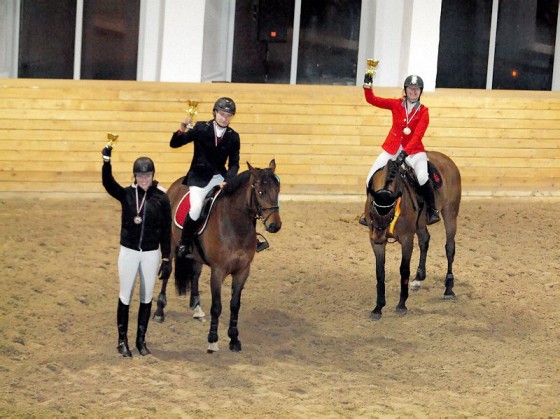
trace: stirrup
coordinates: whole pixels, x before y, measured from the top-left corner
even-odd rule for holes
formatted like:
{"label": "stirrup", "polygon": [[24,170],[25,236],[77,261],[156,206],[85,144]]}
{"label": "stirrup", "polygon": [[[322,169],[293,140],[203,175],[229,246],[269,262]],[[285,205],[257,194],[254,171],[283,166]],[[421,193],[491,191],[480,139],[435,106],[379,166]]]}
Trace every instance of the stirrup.
{"label": "stirrup", "polygon": [[431,225],[436,223],[440,221],[441,219],[439,215],[439,211],[436,209],[428,209],[427,212],[427,225]]}
{"label": "stirrup", "polygon": [[177,257],[181,258],[190,259],[194,259],[194,256],[189,246],[181,244],[177,249]]}
{"label": "stirrup", "polygon": [[257,236],[261,236],[264,241],[260,241],[258,237],[257,238],[256,243],[257,241],[256,250],[257,253],[269,248],[269,244],[265,237],[262,234],[258,233],[257,232]]}
{"label": "stirrup", "polygon": [[359,220],[359,224],[367,227],[368,226],[367,221],[365,217],[365,214],[362,214]]}

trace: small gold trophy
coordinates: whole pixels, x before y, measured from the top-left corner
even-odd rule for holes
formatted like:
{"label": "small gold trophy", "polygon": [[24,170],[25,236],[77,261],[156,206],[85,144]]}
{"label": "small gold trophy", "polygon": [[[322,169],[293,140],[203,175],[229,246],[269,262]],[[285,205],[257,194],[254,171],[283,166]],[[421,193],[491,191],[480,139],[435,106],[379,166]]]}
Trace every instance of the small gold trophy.
{"label": "small gold trophy", "polygon": [[110,133],[108,131],[107,136],[108,141],[106,145],[106,146],[110,148],[114,147],[113,146],[113,143],[117,142],[119,136],[118,134]]}
{"label": "small gold trophy", "polygon": [[[197,101],[192,100],[188,100],[188,108],[186,112],[191,118],[192,119],[198,113],[197,109],[199,102]],[[194,125],[191,121],[191,123],[187,124],[187,129],[191,129],[195,126]]]}
{"label": "small gold trophy", "polygon": [[[366,60],[368,68],[366,69],[365,74],[370,76],[371,78],[375,77],[376,73],[376,69],[379,64],[379,60],[370,59]],[[372,84],[371,82],[369,83],[364,83],[364,87],[369,88],[371,88]]]}

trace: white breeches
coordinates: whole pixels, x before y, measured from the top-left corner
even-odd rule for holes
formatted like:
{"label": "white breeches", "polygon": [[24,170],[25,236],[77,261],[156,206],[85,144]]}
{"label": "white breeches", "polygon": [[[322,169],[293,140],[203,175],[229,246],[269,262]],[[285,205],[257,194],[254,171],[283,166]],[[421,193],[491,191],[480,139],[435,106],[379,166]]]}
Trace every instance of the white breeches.
{"label": "white breeches", "polygon": [[[428,160],[426,152],[420,152],[406,157],[405,161],[408,166],[412,167],[420,185],[424,185],[428,180]],[[367,177],[366,188],[371,178],[375,172],[385,166],[389,160],[396,160],[397,157],[402,150],[401,146],[396,154],[391,154],[383,150],[374,162]]]}
{"label": "white breeches", "polygon": [[119,297],[123,304],[129,305],[133,294],[137,275],[140,279],[140,302],[145,303],[151,303],[153,296],[153,292],[157,277],[160,261],[160,249],[151,251],[138,251],[121,246],[118,261],[119,280],[120,284]]}
{"label": "white breeches", "polygon": [[190,207],[189,214],[190,218],[194,221],[198,220],[201,212],[204,199],[213,187],[221,184],[224,180],[223,176],[218,174],[213,176],[209,183],[203,188],[192,186],[189,187],[190,195],[189,194],[190,203]]}

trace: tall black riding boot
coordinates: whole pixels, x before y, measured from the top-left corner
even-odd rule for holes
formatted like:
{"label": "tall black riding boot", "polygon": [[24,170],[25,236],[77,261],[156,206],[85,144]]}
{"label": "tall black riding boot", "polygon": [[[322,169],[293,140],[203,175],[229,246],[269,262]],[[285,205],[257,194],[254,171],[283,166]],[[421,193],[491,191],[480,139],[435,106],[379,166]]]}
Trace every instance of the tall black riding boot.
{"label": "tall black riding boot", "polygon": [[124,304],[119,297],[117,313],[118,341],[117,351],[124,357],[132,357],[132,354],[129,349],[128,345],[127,334],[129,314],[129,306]]}
{"label": "tall black riding boot", "polygon": [[426,209],[427,225],[431,225],[440,221],[439,211],[437,209],[435,205],[435,193],[431,181],[428,180],[425,184],[420,186],[420,190],[425,200],[427,208]]}
{"label": "tall black riding boot", "polygon": [[181,242],[177,250],[177,256],[182,258],[193,259],[193,242],[195,234],[199,226],[199,221],[194,221],[187,213],[183,227],[181,237]]}
{"label": "tall black riding boot", "polygon": [[141,356],[143,356],[151,354],[145,343],[145,337],[147,330],[149,320],[151,311],[152,302],[148,303],[140,303],[138,315],[138,326],[137,331],[136,346]]}

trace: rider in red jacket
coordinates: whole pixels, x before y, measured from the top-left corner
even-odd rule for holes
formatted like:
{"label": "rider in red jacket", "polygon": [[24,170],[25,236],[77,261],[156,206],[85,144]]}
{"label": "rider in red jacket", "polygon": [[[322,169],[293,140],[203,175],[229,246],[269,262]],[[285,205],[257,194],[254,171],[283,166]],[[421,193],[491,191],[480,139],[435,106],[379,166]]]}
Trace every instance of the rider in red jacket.
{"label": "rider in red jacket", "polygon": [[403,151],[406,156],[405,161],[414,171],[420,186],[420,190],[427,204],[427,224],[432,224],[440,221],[439,212],[435,206],[435,193],[428,175],[428,159],[422,141],[429,123],[429,109],[420,103],[420,99],[424,86],[423,80],[419,76],[413,75],[408,76],[404,82],[404,98],[400,99],[388,98],[382,98],[375,95],[372,89],[372,75],[366,74],[363,87],[366,101],[372,105],[392,112],[392,127],[382,146],[382,151],[373,164],[367,177],[366,186],[368,185],[375,172],[386,165],[389,160],[396,160],[398,155]]}

